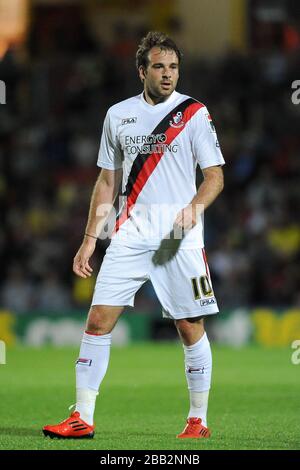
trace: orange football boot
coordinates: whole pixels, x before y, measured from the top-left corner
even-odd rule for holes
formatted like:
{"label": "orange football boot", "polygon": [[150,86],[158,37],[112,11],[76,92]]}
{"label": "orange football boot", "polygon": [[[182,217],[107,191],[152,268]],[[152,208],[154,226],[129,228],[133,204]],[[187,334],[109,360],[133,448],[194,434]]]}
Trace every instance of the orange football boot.
{"label": "orange football boot", "polygon": [[88,425],[87,423],[80,418],[80,414],[78,411],[74,411],[67,419],[56,425],[48,425],[43,428],[43,432],[45,436],[50,436],[50,438],[80,438],[93,438],[95,426]]}
{"label": "orange football boot", "polygon": [[187,419],[187,424],[181,434],[177,435],[177,438],[209,438],[211,434],[209,429],[200,423],[203,421],[199,418],[192,417]]}

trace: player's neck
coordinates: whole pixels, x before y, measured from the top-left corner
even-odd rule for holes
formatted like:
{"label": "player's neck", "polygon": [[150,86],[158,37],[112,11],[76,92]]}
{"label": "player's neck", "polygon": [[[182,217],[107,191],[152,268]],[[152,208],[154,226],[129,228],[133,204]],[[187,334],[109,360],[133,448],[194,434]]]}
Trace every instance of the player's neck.
{"label": "player's neck", "polygon": [[143,95],[146,102],[151,105],[154,106],[160,103],[162,103],[166,101],[170,98],[171,94],[166,96],[162,96],[158,97],[151,94],[148,90],[144,89]]}

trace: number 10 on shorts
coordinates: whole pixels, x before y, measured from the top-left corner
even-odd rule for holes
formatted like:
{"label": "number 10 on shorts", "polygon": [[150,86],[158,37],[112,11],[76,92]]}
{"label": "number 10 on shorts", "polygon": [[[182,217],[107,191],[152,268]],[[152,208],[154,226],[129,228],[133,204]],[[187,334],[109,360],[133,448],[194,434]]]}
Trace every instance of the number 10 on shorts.
{"label": "number 10 on shorts", "polygon": [[198,300],[203,298],[204,297],[208,297],[213,296],[213,290],[207,275],[202,275],[204,276],[191,278],[192,287],[194,295],[195,300]]}

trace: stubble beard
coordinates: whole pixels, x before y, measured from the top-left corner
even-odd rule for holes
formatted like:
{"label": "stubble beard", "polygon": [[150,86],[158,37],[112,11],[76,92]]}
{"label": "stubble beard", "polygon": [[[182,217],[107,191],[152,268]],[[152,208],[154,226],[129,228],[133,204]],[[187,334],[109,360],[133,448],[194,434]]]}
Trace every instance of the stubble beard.
{"label": "stubble beard", "polygon": [[159,102],[164,101],[169,98],[169,97],[173,92],[175,88],[172,85],[169,90],[163,90],[158,86],[156,87],[147,89],[147,92],[149,96],[153,101],[157,101]]}

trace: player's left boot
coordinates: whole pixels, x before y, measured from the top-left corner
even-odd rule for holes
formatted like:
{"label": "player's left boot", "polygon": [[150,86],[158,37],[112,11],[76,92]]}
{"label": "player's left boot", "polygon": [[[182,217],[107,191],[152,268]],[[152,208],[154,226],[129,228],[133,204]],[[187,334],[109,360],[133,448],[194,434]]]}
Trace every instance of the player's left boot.
{"label": "player's left boot", "polygon": [[78,411],[74,411],[69,418],[56,425],[48,425],[43,428],[43,432],[45,436],[49,436],[51,438],[60,438],[64,439],[69,438],[94,438],[94,431],[95,427],[88,424],[80,418],[80,414]]}
{"label": "player's left boot", "polygon": [[202,422],[200,418],[191,417],[187,419],[187,424],[184,429],[183,432],[178,435],[177,434],[177,438],[209,438],[211,434],[209,429],[203,425],[202,426]]}

